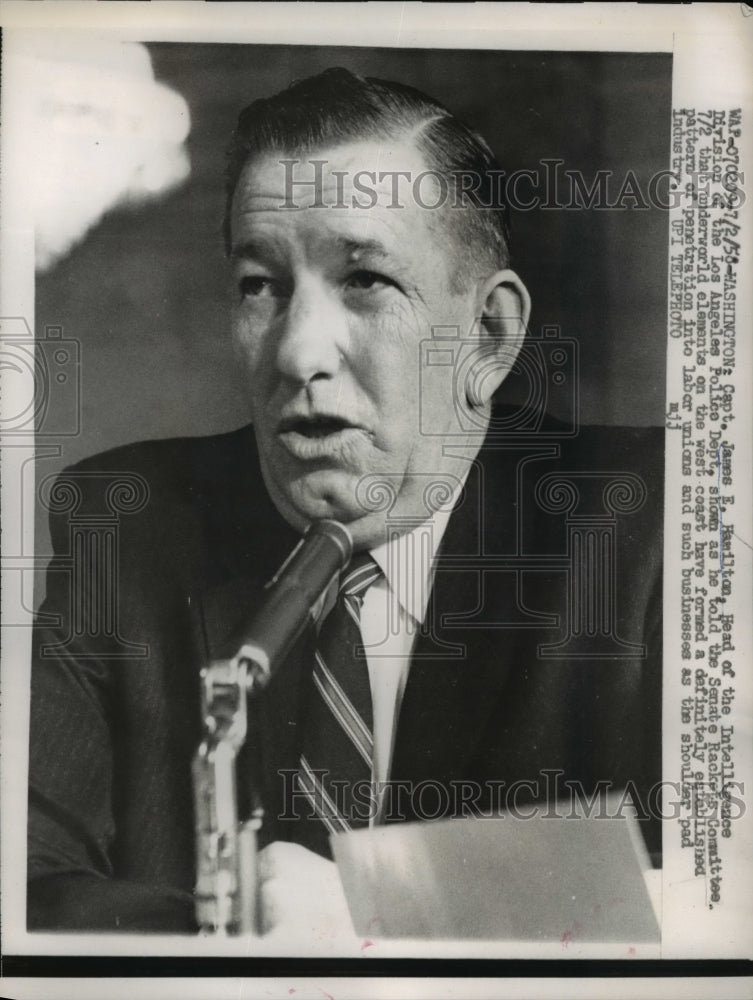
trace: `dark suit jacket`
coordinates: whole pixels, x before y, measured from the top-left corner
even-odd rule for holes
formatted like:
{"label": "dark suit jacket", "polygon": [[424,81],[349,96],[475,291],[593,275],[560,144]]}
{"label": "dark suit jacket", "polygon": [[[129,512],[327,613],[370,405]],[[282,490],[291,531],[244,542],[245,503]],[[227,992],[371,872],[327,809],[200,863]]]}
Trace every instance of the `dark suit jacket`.
{"label": "dark suit jacket", "polygon": [[[223,436],[138,443],[86,460],[63,474],[49,496],[54,552],[34,640],[29,799],[29,928],[193,929],[194,846],[190,762],[201,736],[198,671],[209,656],[219,654],[258,602],[260,590],[298,540],[266,496],[250,427]],[[425,631],[416,644],[399,720],[391,778],[400,782],[477,783],[477,809],[511,804],[503,789],[514,787],[517,805],[570,781],[588,793],[602,781],[650,804],[649,788],[661,778],[660,720],[663,433],[657,429],[589,428],[571,442],[487,442],[471,469],[463,496],[447,526]],[[266,802],[265,840],[294,838],[294,824],[275,821],[283,809],[277,772],[297,765],[304,674],[308,668],[312,636],[305,634],[253,711],[252,729],[241,766],[241,799],[254,776]],[[661,850],[658,823],[641,824],[655,860]],[[401,819],[415,819],[410,796],[403,798]]]}

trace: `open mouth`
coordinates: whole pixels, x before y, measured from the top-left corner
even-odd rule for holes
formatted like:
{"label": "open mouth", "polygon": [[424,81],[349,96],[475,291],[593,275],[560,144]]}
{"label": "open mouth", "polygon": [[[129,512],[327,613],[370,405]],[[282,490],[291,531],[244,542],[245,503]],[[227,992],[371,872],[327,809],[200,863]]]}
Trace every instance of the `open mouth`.
{"label": "open mouth", "polygon": [[354,428],[354,425],[343,419],[337,417],[323,416],[307,417],[290,418],[282,421],[280,425],[280,433],[296,433],[311,439],[317,439],[324,438],[342,431]]}

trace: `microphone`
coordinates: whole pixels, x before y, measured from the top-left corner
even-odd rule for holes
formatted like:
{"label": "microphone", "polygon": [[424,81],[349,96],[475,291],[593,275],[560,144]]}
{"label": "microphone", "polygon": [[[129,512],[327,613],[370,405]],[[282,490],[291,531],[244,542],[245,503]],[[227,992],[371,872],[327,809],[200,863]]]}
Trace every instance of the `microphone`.
{"label": "microphone", "polygon": [[204,734],[192,763],[195,827],[196,861],[195,910],[197,922],[203,933],[234,933],[255,930],[257,902],[256,861],[257,837],[264,813],[257,795],[251,817],[240,824],[238,818],[236,758],[246,739],[248,720],[247,700],[264,688],[307,624],[320,611],[329,587],[352,557],[352,540],[348,529],[331,519],[313,523],[267,587],[267,595],[257,613],[242,631],[240,646],[232,659],[216,659],[201,671],[202,691],[201,704]]}
{"label": "microphone", "polygon": [[244,631],[233,664],[246,666],[249,690],[260,690],[267,686],[277,665],[283,660],[301,634],[308,621],[315,619],[330,585],[351,560],[352,540],[349,530],[337,521],[325,519],[311,524],[301,540],[266,587],[268,594],[261,607]]}

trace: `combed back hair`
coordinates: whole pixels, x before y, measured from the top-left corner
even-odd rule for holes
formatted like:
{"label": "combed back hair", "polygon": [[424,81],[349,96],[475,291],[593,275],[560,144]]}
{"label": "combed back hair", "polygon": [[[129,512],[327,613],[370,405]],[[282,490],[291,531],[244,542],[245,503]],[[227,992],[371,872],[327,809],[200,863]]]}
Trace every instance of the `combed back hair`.
{"label": "combed back hair", "polygon": [[231,212],[234,193],[244,166],[256,157],[274,153],[285,157],[307,155],[338,145],[363,140],[412,141],[425,160],[428,169],[444,176],[449,193],[440,214],[455,245],[457,265],[454,277],[456,285],[466,281],[481,269],[495,270],[509,266],[509,211],[497,194],[500,165],[485,140],[449,112],[442,104],[408,85],[372,78],[364,78],[342,68],[333,68],[298,82],[273,97],[258,99],[241,111],[228,153],[227,182],[224,234],[227,252],[231,247]]}

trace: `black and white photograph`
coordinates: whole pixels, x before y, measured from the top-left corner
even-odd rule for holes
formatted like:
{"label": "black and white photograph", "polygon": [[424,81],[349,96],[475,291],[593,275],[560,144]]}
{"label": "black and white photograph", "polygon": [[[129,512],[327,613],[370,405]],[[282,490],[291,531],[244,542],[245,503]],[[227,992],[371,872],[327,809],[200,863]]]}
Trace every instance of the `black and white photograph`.
{"label": "black and white photograph", "polygon": [[[113,22],[54,31],[41,19],[3,33],[5,269],[2,310],[3,418],[4,730],[24,766],[4,773],[3,801],[22,805],[3,849],[5,952],[15,976],[198,976],[184,996],[210,996],[208,976],[244,977],[242,996],[281,995],[369,995],[335,988],[335,977],[422,975],[531,976],[556,963],[559,976],[652,976],[662,960],[682,960],[744,992],[751,855],[747,783],[751,778],[750,595],[749,262],[744,161],[752,90],[740,80],[693,105],[683,90],[704,18],[686,13],[673,43],[668,10],[652,45],[633,16],[609,37],[594,16],[607,5],[579,5],[584,37],[523,29],[524,5],[480,5],[490,36],[465,25],[478,5],[159,5],[137,25],[113,4]],[[699,5],[723,38],[738,5]]]}

